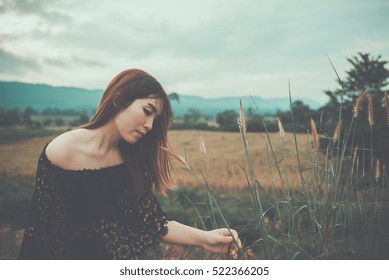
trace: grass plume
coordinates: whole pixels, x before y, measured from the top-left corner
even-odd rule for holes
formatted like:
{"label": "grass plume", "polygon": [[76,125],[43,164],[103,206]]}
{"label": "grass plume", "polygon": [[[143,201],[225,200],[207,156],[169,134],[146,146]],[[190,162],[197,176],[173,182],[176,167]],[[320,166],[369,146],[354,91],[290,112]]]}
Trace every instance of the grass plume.
{"label": "grass plume", "polygon": [[285,138],[285,133],[283,125],[279,117],[278,118],[278,125],[279,131],[281,138],[285,139],[283,138]]}
{"label": "grass plume", "polygon": [[312,117],[311,116],[310,125],[311,123],[311,127],[312,145],[314,150],[317,151],[319,150],[319,139],[318,135],[317,128],[316,124]]}
{"label": "grass plume", "polygon": [[368,121],[370,126],[374,125],[374,119],[373,106],[373,102],[372,97],[369,93],[368,98]]}
{"label": "grass plume", "polygon": [[182,157],[177,154],[169,149],[168,149],[164,147],[160,147],[161,149],[165,151],[176,160],[181,164],[187,169],[191,169],[186,160]]}
{"label": "grass plume", "polygon": [[340,130],[341,126],[341,122],[339,121],[333,133],[332,139],[334,140],[338,140]]}
{"label": "grass plume", "polygon": [[369,91],[366,88],[357,99],[354,107],[354,117],[357,118],[359,111],[364,100],[366,96]]}
{"label": "grass plume", "polygon": [[239,128],[245,132],[247,128],[246,125],[246,119],[242,104],[242,100],[240,100],[240,109],[238,121]]}

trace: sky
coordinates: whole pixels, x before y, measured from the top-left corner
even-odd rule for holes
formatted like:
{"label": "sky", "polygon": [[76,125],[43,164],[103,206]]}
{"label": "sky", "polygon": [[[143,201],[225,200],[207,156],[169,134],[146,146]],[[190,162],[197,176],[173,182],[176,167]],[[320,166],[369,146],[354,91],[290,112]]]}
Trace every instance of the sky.
{"label": "sky", "polygon": [[389,60],[389,0],[327,0],[323,1],[299,0],[181,0],[138,0],[0,0],[0,81],[15,81],[92,89],[104,89],[112,78],[124,69],[133,68],[143,69],[157,78],[168,93],[175,92],[180,94],[207,97],[237,96],[288,97],[289,82],[293,99],[308,98],[324,103],[328,100],[323,91],[337,89],[336,76],[328,59],[333,63],[341,78],[345,77],[345,72],[351,68],[347,59],[356,56],[358,52],[369,53],[375,58],[381,55],[383,60]]}

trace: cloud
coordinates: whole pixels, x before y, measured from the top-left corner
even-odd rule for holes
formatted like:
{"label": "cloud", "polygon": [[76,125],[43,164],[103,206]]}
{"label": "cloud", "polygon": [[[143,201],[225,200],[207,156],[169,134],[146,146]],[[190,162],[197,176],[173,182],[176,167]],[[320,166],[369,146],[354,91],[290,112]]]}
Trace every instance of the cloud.
{"label": "cloud", "polygon": [[20,0],[16,1],[12,0],[4,0],[1,6],[0,7],[0,12],[4,13],[7,12],[11,11],[15,11],[22,14],[41,13],[45,10],[44,9],[42,3],[46,1],[36,0]]}
{"label": "cloud", "polygon": [[103,67],[107,66],[107,64],[98,60],[97,58],[91,59],[83,57],[74,56],[73,59],[73,61],[81,65],[89,67]]}
{"label": "cloud", "polygon": [[276,0],[257,0],[235,1],[209,0],[186,1],[174,0],[115,1],[73,0],[23,0],[19,1],[5,1],[0,8],[0,49],[12,50],[10,62],[16,61],[16,70],[25,58],[34,58],[26,63],[41,65],[42,75],[30,72],[29,78],[43,82],[67,85],[69,81],[75,86],[87,87],[91,84],[101,87],[105,86],[105,81],[125,68],[132,67],[143,68],[156,76],[170,90],[190,94],[205,95],[209,92],[220,95],[238,94],[242,92],[250,94],[282,94],[287,91],[288,78],[299,95],[321,94],[323,88],[335,87],[334,74],[326,57],[326,53],[330,56],[340,74],[348,67],[346,59],[358,51],[371,52],[376,55],[388,56],[386,22],[389,7],[384,0],[359,1],[349,0],[342,1],[330,0],[318,3],[307,0],[292,1]]}
{"label": "cloud", "polygon": [[35,60],[31,58],[26,58],[15,55],[2,49],[0,49],[0,73],[15,74],[22,74],[26,73],[31,70],[35,71],[39,71],[40,67],[39,63]]}
{"label": "cloud", "polygon": [[44,63],[48,66],[54,67],[65,68],[70,69],[76,67],[74,66],[93,67],[104,67],[108,65],[96,59],[91,59],[74,55],[70,61],[66,59],[47,57],[44,59]]}
{"label": "cloud", "polygon": [[63,1],[59,0],[4,0],[0,5],[0,14],[3,14],[11,12],[24,16],[29,15],[34,15],[38,17],[47,21],[52,24],[59,23],[65,23],[69,21],[71,17],[62,12],[55,11],[56,9],[61,8]]}

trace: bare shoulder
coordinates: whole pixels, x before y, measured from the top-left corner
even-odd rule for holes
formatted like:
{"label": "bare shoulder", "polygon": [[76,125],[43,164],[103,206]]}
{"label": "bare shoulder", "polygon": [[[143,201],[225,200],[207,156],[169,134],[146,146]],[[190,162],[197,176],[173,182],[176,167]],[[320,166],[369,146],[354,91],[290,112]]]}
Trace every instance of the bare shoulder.
{"label": "bare shoulder", "polygon": [[80,145],[82,137],[82,131],[78,129],[77,130],[69,131],[64,133],[60,135],[50,142],[46,149],[46,155],[49,160],[54,164],[62,168],[67,169],[77,169],[77,166],[74,166],[75,160],[80,150]]}

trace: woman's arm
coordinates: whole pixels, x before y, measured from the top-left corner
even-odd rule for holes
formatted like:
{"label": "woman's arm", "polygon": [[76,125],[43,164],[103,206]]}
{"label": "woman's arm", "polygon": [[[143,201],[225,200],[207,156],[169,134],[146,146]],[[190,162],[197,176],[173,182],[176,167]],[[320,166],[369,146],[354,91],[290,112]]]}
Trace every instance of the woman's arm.
{"label": "woman's arm", "polygon": [[[241,242],[236,231],[231,229],[230,231],[226,228],[219,229],[208,231],[201,230],[199,229],[184,225],[175,221],[169,221],[167,225],[168,227],[168,233],[160,238],[161,240],[167,243],[178,245],[186,245],[202,247],[208,251],[215,253],[227,253],[229,248],[231,257],[236,258],[237,256],[238,247],[241,248]],[[238,246],[236,244],[230,245],[235,240]]]}

